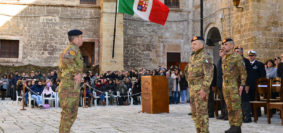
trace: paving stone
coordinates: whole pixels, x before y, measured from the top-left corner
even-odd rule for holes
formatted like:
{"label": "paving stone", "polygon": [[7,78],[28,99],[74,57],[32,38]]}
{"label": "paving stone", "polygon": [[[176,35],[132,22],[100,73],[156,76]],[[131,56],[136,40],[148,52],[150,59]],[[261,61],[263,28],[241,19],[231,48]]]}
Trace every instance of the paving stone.
{"label": "paving stone", "polygon": [[[192,117],[187,115],[190,108],[189,104],[180,104],[178,105],[170,105],[170,113],[152,114],[140,113],[142,109],[141,105],[129,106],[103,106],[84,108],[80,107],[78,117],[73,126],[71,133],[182,133],[186,132],[191,133],[195,132],[195,129]],[[60,119],[60,115],[61,109],[59,108],[42,109],[32,108],[28,108],[25,111],[21,111],[21,106],[16,104],[14,101],[4,100],[6,101],[0,101],[0,133],[57,133]],[[243,124],[242,129],[242,133],[279,133],[283,132],[283,126],[281,126],[281,120],[278,113],[271,118],[272,124],[268,124],[266,116],[259,117],[258,123],[253,123]],[[209,129],[211,133],[222,133],[230,127],[227,121],[218,120],[214,118],[209,118]]]}

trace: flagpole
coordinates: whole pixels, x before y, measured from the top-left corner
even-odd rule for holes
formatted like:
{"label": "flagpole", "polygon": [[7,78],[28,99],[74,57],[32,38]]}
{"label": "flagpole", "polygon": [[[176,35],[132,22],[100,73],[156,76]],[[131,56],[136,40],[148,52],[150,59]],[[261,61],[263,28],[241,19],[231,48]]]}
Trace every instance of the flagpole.
{"label": "flagpole", "polygon": [[114,28],[113,42],[112,56],[112,60],[114,57],[115,50],[115,46],[116,32],[116,27],[117,13],[117,0],[116,0],[116,4],[115,15]]}

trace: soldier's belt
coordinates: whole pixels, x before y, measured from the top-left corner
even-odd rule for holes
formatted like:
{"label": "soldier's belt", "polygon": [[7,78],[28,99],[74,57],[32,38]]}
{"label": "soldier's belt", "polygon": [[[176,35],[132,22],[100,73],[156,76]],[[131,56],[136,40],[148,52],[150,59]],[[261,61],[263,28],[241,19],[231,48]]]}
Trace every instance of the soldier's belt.
{"label": "soldier's belt", "polygon": [[188,82],[191,84],[189,85],[201,85],[202,83],[202,81],[200,80],[196,80]]}

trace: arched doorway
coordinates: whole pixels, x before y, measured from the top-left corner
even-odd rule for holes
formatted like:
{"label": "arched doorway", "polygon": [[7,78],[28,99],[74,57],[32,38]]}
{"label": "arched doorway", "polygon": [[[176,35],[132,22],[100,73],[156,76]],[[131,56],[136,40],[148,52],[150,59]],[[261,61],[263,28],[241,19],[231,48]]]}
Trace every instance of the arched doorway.
{"label": "arched doorway", "polygon": [[214,63],[216,63],[219,59],[220,58],[219,55],[219,49],[221,46],[220,47],[219,43],[222,39],[221,40],[221,35],[218,29],[219,28],[213,27],[211,28],[210,28],[207,34],[206,41],[207,48],[209,51],[213,56]]}

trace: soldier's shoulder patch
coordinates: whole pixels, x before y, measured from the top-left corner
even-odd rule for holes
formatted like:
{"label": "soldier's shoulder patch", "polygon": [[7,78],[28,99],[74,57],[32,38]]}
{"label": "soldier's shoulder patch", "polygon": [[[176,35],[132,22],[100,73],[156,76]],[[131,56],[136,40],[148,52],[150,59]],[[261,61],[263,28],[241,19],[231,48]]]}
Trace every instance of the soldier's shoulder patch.
{"label": "soldier's shoulder patch", "polygon": [[74,56],[76,53],[75,51],[71,50],[69,52],[70,55]]}
{"label": "soldier's shoulder patch", "polygon": [[209,64],[213,63],[211,58],[207,57],[208,58],[204,58],[204,62]]}
{"label": "soldier's shoulder patch", "polygon": [[67,50],[64,54],[64,58],[71,58],[71,59],[75,57],[76,53],[74,50],[68,49],[70,50]]}

